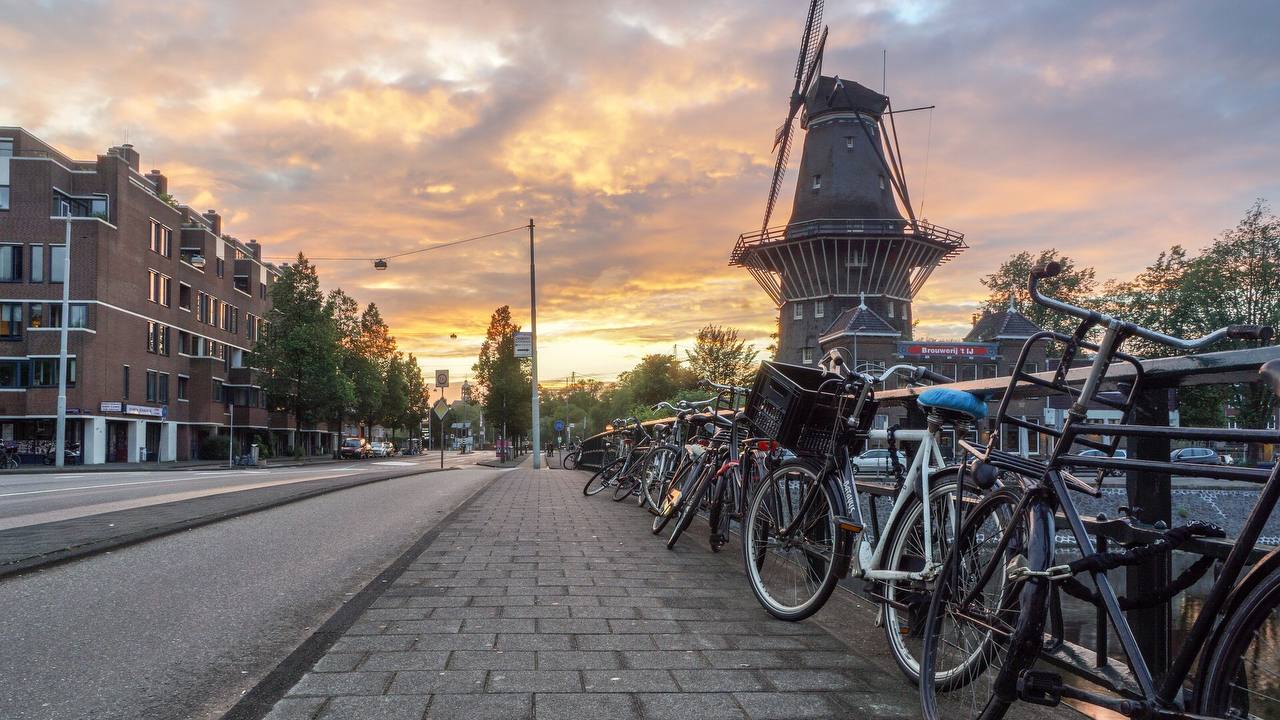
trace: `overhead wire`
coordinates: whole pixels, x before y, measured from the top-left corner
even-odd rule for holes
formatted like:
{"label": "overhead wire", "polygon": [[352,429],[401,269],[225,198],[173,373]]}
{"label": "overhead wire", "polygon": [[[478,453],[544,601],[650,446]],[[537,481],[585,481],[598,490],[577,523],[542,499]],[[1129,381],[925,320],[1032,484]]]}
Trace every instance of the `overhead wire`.
{"label": "overhead wire", "polygon": [[[367,257],[359,256],[316,256],[306,258],[310,260],[335,261],[346,260],[365,261],[388,260],[464,244],[504,234],[526,229],[528,224],[462,239],[437,244],[426,247],[388,255]],[[263,259],[292,260],[297,256],[264,256]]]}

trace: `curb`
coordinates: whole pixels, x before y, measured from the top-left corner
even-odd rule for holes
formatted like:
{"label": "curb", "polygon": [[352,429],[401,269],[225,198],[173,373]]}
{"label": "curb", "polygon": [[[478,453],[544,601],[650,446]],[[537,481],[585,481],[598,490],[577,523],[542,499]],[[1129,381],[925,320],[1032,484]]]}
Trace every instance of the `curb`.
{"label": "curb", "polygon": [[[303,489],[296,493],[247,507],[241,507],[212,513],[80,545],[14,562],[0,567],[0,579],[8,578],[156,538],[330,493],[383,481],[456,469],[452,468],[430,468],[407,471],[393,471],[387,474],[354,480],[348,483],[330,487]],[[262,488],[220,494],[230,498]],[[195,498],[171,503],[162,503],[153,507],[186,503],[204,498]]]}
{"label": "curb", "polygon": [[272,708],[314,665],[384,592],[395,580],[399,578],[439,535],[441,531],[491,489],[505,475],[499,474],[480,487],[440,520],[363,588],[337,609],[334,614],[282,661],[251,688],[222,716],[221,720],[259,720],[268,714]]}

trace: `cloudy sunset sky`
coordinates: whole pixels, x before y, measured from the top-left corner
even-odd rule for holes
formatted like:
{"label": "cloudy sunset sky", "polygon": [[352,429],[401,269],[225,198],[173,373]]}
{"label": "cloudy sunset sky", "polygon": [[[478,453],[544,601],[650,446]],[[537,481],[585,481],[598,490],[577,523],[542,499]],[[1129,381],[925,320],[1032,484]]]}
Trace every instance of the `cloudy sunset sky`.
{"label": "cloudy sunset sky", "polygon": [[[707,322],[735,325],[762,348],[773,325],[774,308],[745,271],[726,266],[737,234],[758,228],[772,166],[771,135],[784,116],[807,0],[470,0],[252,2],[0,1],[0,125],[20,125],[77,158],[90,158],[127,138],[142,154],[143,171],[161,169],[179,202],[223,212],[228,233],[261,241],[267,256],[376,257],[520,225],[537,222],[541,377],[552,384],[573,373],[609,379],[648,353],[683,345]],[[887,89],[897,108],[936,103],[937,110],[902,116],[897,123],[913,198],[930,221],[964,232],[971,249],[936,272],[915,305],[920,337],[959,338],[984,293],[979,280],[1011,252],[1055,246],[1109,277],[1130,277],[1171,243],[1199,247],[1236,222],[1257,196],[1280,205],[1280,2],[847,2],[828,0],[825,71],[880,89],[882,50],[888,52]],[[468,372],[494,307],[509,303],[519,323],[528,320],[528,236],[516,233],[394,261],[385,273],[360,260],[319,260],[323,282],[381,307],[403,349],[418,354],[425,368]],[[789,216],[791,182],[774,218]]]}

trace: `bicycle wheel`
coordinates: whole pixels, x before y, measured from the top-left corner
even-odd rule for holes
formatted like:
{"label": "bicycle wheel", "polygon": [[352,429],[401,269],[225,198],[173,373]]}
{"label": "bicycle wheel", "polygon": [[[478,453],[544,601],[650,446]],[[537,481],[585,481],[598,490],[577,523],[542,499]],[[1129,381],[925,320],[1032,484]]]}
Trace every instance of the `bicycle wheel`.
{"label": "bicycle wheel", "polygon": [[578,453],[571,453],[563,457],[562,462],[562,469],[571,470],[576,469]]}
{"label": "bicycle wheel", "polygon": [[667,484],[677,467],[681,452],[679,448],[673,445],[663,445],[656,448],[650,456],[647,464],[642,468],[640,480],[641,493],[637,504],[646,508],[652,513],[657,514],[663,487]]}
{"label": "bicycle wheel", "polygon": [[[883,582],[883,627],[890,650],[899,668],[913,684],[918,682],[924,625],[934,582],[923,580],[889,580]],[[883,570],[918,572],[926,570],[924,519],[924,505],[918,494],[913,494],[885,534],[883,544],[886,549],[880,566]],[[930,526],[929,541],[935,569],[939,569],[946,556],[961,520],[956,515],[955,495],[957,491],[958,473],[952,472],[944,475],[935,475],[930,481]],[[966,505],[971,506],[979,500],[979,490],[971,485],[966,488]]]}
{"label": "bicycle wheel", "polygon": [[[850,559],[848,543],[835,526],[837,500],[832,487],[818,477],[815,471],[805,465],[787,465],[772,472],[756,487],[749,501],[742,525],[743,558],[750,586],[760,604],[773,616],[783,620],[796,621],[810,616],[823,606],[833,591],[839,579],[847,573]],[[817,494],[804,516],[798,518],[806,492],[811,489]],[[782,531],[798,519],[794,536],[784,538]]]}
{"label": "bicycle wheel", "polygon": [[[1031,667],[1041,650],[1051,584],[1043,577],[1009,583],[1005,566],[1016,557],[1034,571],[1042,571],[1052,564],[1054,523],[1051,505],[1042,498],[1033,499],[1019,512],[1020,494],[1010,489],[1000,489],[979,502],[966,519],[937,580],[924,626],[919,675],[922,715],[927,720],[978,718],[997,720],[1003,717],[1016,697],[1016,679],[1021,670]],[[1009,541],[1001,546],[1006,533]]]}
{"label": "bicycle wheel", "polygon": [[700,475],[703,466],[702,462],[695,461],[686,463],[680,473],[674,476],[664,485],[656,515],[652,524],[652,532],[656,535],[662,532],[681,507],[681,499],[687,491],[691,491],[695,482]]}
{"label": "bicycle wheel", "polygon": [[636,468],[635,464],[628,464],[618,475],[612,498],[614,502],[619,502],[629,496],[636,488]]}
{"label": "bicycle wheel", "polygon": [[702,498],[710,487],[712,479],[711,466],[706,466],[699,474],[689,491],[682,494],[678,501],[679,505],[675,513],[676,517],[676,523],[665,545],[669,550],[673,549],[684,532],[691,524],[701,505]]}
{"label": "bicycle wheel", "polygon": [[1280,571],[1273,571],[1252,590],[1225,622],[1213,653],[1201,674],[1197,695],[1200,699],[1199,713],[1213,717],[1275,720],[1280,717],[1280,640],[1276,635],[1275,628],[1280,625]]}
{"label": "bicycle wheel", "polygon": [[625,458],[617,458],[610,463],[606,464],[591,477],[584,487],[583,494],[587,496],[592,496],[602,491],[606,487],[615,482],[617,473],[621,471],[622,467],[625,462]]}

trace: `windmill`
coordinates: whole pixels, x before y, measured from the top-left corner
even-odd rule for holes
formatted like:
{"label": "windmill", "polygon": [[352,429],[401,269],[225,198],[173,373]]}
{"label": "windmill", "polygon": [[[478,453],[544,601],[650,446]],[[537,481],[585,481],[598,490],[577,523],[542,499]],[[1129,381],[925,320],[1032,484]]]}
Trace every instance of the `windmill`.
{"label": "windmill", "polygon": [[[821,73],[828,30],[822,23],[823,0],[811,0],[802,37],[787,114],[774,136],[775,163],[760,231],[740,235],[729,264],[746,268],[780,309],[778,360],[803,363],[832,347],[866,335],[910,340],[913,299],[935,268],[966,248],[962,234],[916,219],[908,192],[890,98],[856,82]],[[805,136],[791,214],[786,226],[769,227],[787,171],[797,118]]]}

